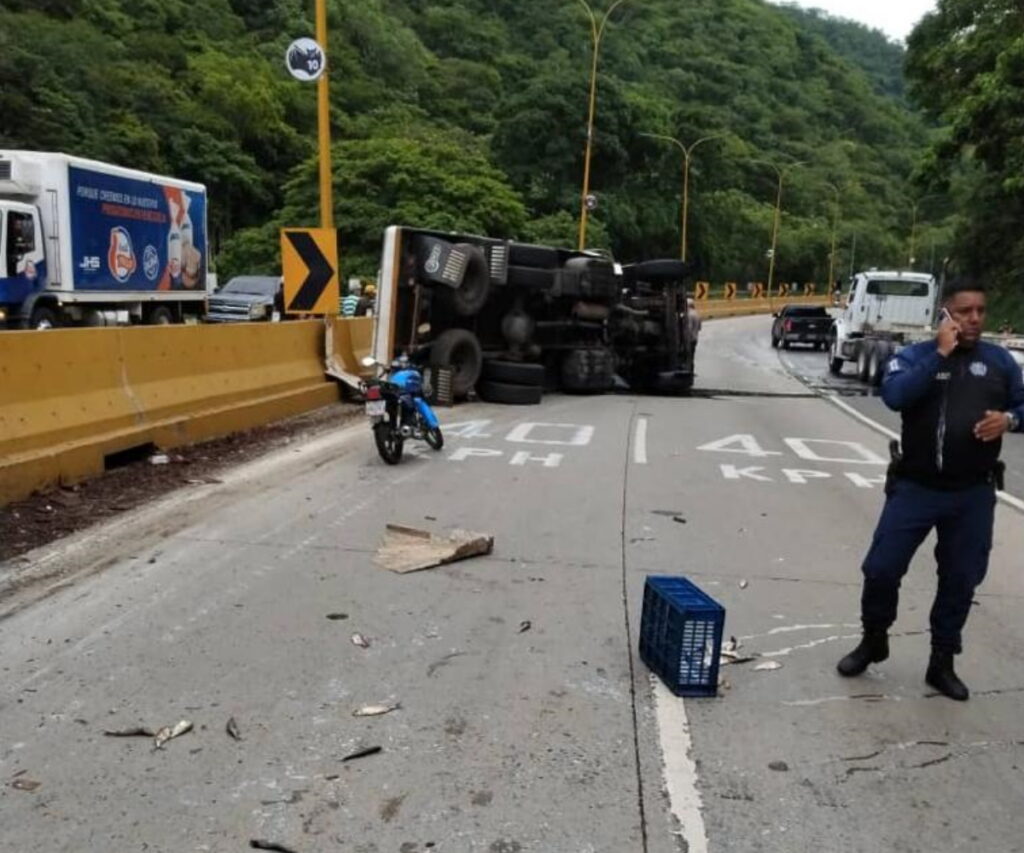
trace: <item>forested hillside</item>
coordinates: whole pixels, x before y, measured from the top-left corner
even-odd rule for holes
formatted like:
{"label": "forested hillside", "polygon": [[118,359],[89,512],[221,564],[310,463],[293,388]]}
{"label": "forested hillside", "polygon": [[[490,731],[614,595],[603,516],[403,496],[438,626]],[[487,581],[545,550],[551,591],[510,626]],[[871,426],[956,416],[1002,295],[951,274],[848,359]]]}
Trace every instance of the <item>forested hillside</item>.
{"label": "forested hillside", "polygon": [[[723,135],[694,153],[690,255],[711,280],[765,278],[777,178],[769,165],[804,162],[788,173],[778,259],[781,279],[825,280],[835,196],[841,204],[839,267],[906,263],[911,215],[911,176],[929,141],[925,124],[904,106],[891,64],[893,47],[878,33],[748,0],[628,0],[613,15],[601,47],[592,190],[600,198],[588,239],[627,260],[678,253],[681,156],[676,147],[643,134],[666,134],[688,143],[710,134]],[[373,274],[383,226],[396,222],[574,244],[582,173],[591,49],[589,22],[580,4],[569,0],[329,0],[329,50],[336,212],[347,274]],[[295,37],[312,34],[313,0],[0,0],[0,146],[61,150],[202,181],[209,186],[211,224],[222,274],[276,268],[279,225],[317,225],[315,86],[291,80],[283,64],[284,47]],[[879,58],[876,71],[853,62],[834,46],[842,31]],[[919,264],[943,257],[946,229],[921,232]],[[942,218],[946,210],[932,199],[922,218]]]}

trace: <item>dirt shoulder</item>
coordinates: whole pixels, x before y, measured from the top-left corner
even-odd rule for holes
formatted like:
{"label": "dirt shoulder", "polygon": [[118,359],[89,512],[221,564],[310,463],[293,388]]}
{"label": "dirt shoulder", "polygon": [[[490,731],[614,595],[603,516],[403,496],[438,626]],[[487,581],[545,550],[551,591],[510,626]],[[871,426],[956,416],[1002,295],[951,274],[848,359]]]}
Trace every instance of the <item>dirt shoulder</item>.
{"label": "dirt shoulder", "polygon": [[337,429],[361,414],[361,407],[348,403],[337,403],[287,420],[199,444],[178,448],[162,454],[166,461],[156,457],[135,461],[108,472],[102,476],[74,486],[56,487],[0,508],[0,563],[134,509],[184,486],[219,482],[217,474],[297,441],[308,440]]}

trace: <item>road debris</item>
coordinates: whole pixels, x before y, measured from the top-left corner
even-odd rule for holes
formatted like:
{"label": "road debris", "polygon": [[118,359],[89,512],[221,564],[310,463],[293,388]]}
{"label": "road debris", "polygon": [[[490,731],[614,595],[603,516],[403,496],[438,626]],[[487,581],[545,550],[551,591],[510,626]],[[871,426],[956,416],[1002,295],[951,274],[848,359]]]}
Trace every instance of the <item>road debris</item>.
{"label": "road debris", "polygon": [[529,620],[525,620],[520,623],[518,633],[523,633],[530,630],[532,627],[532,622]]}
{"label": "road debris", "polygon": [[740,589],[745,589],[749,586],[748,580],[744,579],[740,581],[738,585]]}
{"label": "road debris", "polygon": [[325,615],[328,620],[336,621],[345,620],[349,618],[349,614],[340,612],[336,612]]}
{"label": "road debris", "polygon": [[242,740],[237,722],[232,715],[227,721],[225,729],[227,734],[233,739],[237,741]]}
{"label": "road debris", "polygon": [[386,714],[394,711],[400,709],[401,703],[394,703],[392,704],[373,704],[363,706],[353,711],[353,716],[359,717],[378,716]]}
{"label": "road debris", "polygon": [[365,636],[358,632],[351,635],[351,642],[355,645],[361,648],[369,648],[370,642]]}
{"label": "road debris", "polygon": [[683,524],[687,524],[687,520],[685,517],[678,515],[673,516],[672,520],[677,523]]}
{"label": "road debris", "polygon": [[40,787],[42,783],[28,778],[15,778],[10,784],[11,787],[17,790],[28,792],[34,792]]}
{"label": "road debris", "polygon": [[155,454],[148,458],[151,465],[166,465],[170,464],[170,457],[166,454],[161,453],[159,454]]}
{"label": "road debris", "polygon": [[382,746],[371,746],[356,751],[340,759],[345,762],[377,754],[383,751]]}
{"label": "road debris", "polygon": [[778,661],[772,660],[770,661],[766,661],[755,666],[754,671],[774,671],[782,668],[782,663]]}
{"label": "road debris", "polygon": [[779,772],[785,772],[789,770],[789,765],[784,761],[773,761],[768,764],[769,769]]}
{"label": "road debris", "polygon": [[155,737],[156,733],[152,729],[144,727],[132,727],[119,730],[105,730],[103,735],[113,737]]}
{"label": "road debris", "polygon": [[398,573],[407,573],[436,567],[478,556],[490,554],[493,550],[494,540],[493,536],[461,530],[452,530],[446,536],[436,535],[425,530],[388,523],[385,536],[374,560],[379,567]]}
{"label": "road debris", "polygon": [[154,745],[156,749],[162,749],[166,742],[187,733],[192,730],[193,724],[187,720],[181,720],[172,727],[163,727],[155,734]]}
{"label": "road debris", "polygon": [[249,844],[250,848],[269,851],[276,851],[276,853],[298,853],[295,849],[279,843],[257,839],[252,839]]}

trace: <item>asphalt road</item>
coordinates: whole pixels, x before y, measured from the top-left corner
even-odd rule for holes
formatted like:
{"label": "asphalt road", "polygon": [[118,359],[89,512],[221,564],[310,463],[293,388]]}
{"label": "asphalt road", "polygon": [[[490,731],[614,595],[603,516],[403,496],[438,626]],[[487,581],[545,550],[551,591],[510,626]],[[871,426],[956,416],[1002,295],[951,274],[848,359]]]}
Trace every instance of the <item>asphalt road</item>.
{"label": "asphalt road", "polygon": [[[859,680],[840,680],[833,663],[857,638],[858,566],[879,509],[886,438],[793,379],[768,344],[768,319],[757,317],[707,323],[698,355],[699,393],[693,399],[552,396],[539,407],[466,406],[443,412],[448,443],[439,455],[425,449],[392,469],[377,460],[364,424],[236,470],[220,484],[191,487],[149,508],[0,568],[0,834],[8,849],[22,851],[235,851],[263,838],[297,851],[559,853],[706,851],[1024,851],[1017,812],[1024,795],[1020,701],[1024,686],[1020,514],[1001,505],[990,575],[973,614],[959,668],[975,693],[967,705],[933,696],[923,682],[933,570],[925,548],[907,580],[891,659]],[[678,700],[665,691],[636,656],[644,578],[649,574],[686,574],[726,607],[726,627],[757,660],[725,668],[719,698]],[[406,576],[377,569],[371,560],[387,521],[493,533],[494,555]],[[105,737],[104,729],[171,725],[186,718],[195,729],[155,751],[149,739]],[[369,703],[402,703],[385,716],[356,718],[352,710]],[[367,745],[382,752],[345,763],[343,757]],[[224,732],[229,716],[238,721],[239,742]],[[372,641],[366,650],[349,642],[356,630]]]}

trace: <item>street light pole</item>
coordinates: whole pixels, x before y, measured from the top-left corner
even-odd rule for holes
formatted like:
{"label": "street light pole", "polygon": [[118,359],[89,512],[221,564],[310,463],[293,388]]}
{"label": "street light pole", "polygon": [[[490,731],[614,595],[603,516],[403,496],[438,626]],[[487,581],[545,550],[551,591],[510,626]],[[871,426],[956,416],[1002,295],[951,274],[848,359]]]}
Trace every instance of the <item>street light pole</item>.
{"label": "street light pole", "polygon": [[840,205],[840,190],[835,184],[827,183],[826,185],[834,194],[833,222],[831,238],[831,246],[829,258],[828,291],[830,294],[833,288],[836,260],[836,247]]}
{"label": "street light pole", "polygon": [[581,207],[578,248],[582,251],[585,247],[588,216],[588,200],[595,110],[596,106],[596,89],[599,47],[609,18],[613,11],[626,0],[616,0],[606,12],[599,23],[589,4],[584,0],[577,0],[585,9],[590,19],[593,49],[590,84],[589,105],[583,184],[581,195]]}
{"label": "street light pole", "polygon": [[665,135],[649,133],[642,133],[640,135],[673,143],[683,152],[683,163],[681,219],[681,260],[685,261],[687,257],[688,239],[689,176],[691,159],[694,150],[703,143],[726,137],[723,133],[712,134],[698,139],[688,147],[677,138]]}
{"label": "street light pole", "polygon": [[930,194],[921,197],[912,202],[912,223],[910,236],[909,259],[908,266],[912,271],[916,260],[915,254],[916,246],[916,229],[918,208],[921,203],[927,200],[940,197],[936,194]]}
{"label": "street light pole", "polygon": [[781,209],[784,179],[786,171],[806,164],[806,161],[798,161],[781,168],[770,161],[762,160],[753,160],[753,162],[769,166],[775,171],[778,177],[777,195],[773,223],[772,240],[767,291],[769,302],[771,304],[778,236],[781,220]]}

